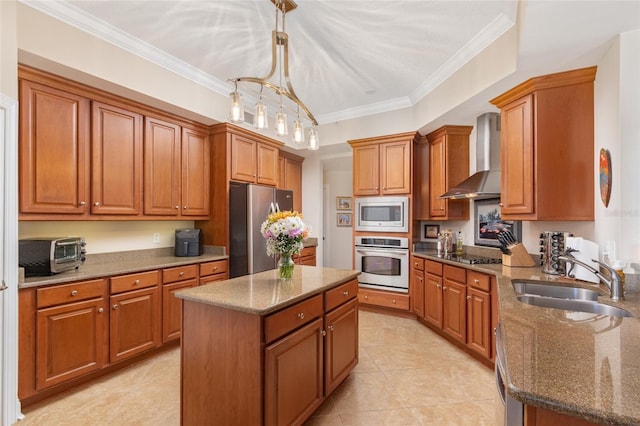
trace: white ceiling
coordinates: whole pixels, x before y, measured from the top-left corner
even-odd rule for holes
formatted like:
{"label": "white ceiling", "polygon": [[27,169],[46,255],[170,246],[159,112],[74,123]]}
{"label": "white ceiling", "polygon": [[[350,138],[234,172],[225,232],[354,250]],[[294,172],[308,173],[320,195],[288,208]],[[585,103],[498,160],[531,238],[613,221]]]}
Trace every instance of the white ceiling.
{"label": "white ceiling", "polygon": [[[605,51],[617,34],[640,28],[640,0],[607,1],[585,0],[522,1],[448,0],[397,1],[381,0],[297,0],[298,8],[286,15],[286,28],[290,41],[290,71],[292,84],[297,94],[322,124],[413,106],[449,76],[517,22],[519,26],[518,70],[563,70],[571,66],[592,65]],[[228,78],[244,76],[264,76],[270,69],[271,37],[275,19],[274,7],[269,0],[135,0],[121,1],[67,0],[61,1],[21,0],[25,3],[167,67],[225,95],[233,89]]]}

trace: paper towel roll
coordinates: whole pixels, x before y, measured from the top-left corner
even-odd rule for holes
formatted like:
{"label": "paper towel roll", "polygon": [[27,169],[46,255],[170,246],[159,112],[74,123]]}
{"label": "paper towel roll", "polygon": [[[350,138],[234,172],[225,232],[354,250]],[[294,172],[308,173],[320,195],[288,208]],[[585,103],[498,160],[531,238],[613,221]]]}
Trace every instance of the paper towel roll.
{"label": "paper towel roll", "polygon": [[[598,271],[599,265],[591,260],[594,259],[598,259],[599,253],[599,246],[595,242],[578,237],[567,237],[565,244],[566,249],[567,248],[578,250],[571,253],[576,259],[591,266]],[[599,278],[591,272],[576,263],[572,271],[573,276],[577,279],[594,283],[599,283]],[[567,268],[567,277],[569,273],[569,268]]]}

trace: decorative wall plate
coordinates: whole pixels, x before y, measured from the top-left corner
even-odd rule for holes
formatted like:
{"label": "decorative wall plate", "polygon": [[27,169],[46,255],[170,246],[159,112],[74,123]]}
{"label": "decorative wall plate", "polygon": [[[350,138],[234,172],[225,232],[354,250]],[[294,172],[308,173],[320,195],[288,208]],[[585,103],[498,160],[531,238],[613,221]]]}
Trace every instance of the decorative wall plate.
{"label": "decorative wall plate", "polygon": [[611,172],[611,159],[609,150],[603,148],[600,150],[599,161],[599,171],[600,193],[602,201],[605,207],[609,207],[608,206],[610,200],[611,192],[612,177]]}

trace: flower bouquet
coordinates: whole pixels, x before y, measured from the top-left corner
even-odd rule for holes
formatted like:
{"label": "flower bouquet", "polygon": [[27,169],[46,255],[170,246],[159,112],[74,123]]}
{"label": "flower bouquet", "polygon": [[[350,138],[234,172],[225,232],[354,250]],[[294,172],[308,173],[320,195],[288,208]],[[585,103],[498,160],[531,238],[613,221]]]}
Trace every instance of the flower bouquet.
{"label": "flower bouquet", "polygon": [[297,212],[287,211],[271,213],[261,226],[261,232],[267,241],[267,255],[272,256],[279,255],[280,257],[278,264],[280,278],[287,279],[292,277],[294,265],[292,257],[295,253],[300,253],[303,247],[303,242],[307,237],[309,233],[309,227],[302,222],[302,215]]}

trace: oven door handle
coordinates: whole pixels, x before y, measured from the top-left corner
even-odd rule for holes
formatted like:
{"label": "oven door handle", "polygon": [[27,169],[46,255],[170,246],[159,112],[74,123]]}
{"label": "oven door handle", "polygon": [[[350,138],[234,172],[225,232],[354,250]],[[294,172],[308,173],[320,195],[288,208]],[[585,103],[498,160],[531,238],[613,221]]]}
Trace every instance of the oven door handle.
{"label": "oven door handle", "polygon": [[369,254],[367,253],[379,255],[382,254],[395,254],[403,256],[407,256],[408,252],[407,250],[397,250],[381,249],[375,250],[377,249],[367,249],[369,250],[356,249],[357,252],[363,254]]}

